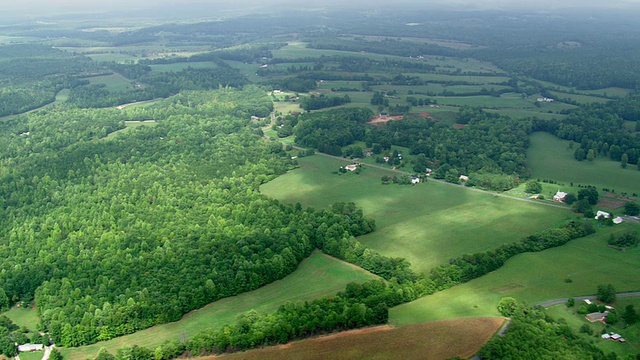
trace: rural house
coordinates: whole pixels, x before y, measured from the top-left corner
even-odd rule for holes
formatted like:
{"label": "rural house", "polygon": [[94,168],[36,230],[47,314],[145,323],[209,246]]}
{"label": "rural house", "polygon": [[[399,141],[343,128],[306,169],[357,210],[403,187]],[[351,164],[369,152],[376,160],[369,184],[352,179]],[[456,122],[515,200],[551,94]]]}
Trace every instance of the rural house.
{"label": "rural house", "polygon": [[25,343],[27,344],[19,345],[18,346],[18,352],[31,352],[40,351],[44,349],[43,344],[35,344]]}
{"label": "rural house", "polygon": [[460,175],[459,178],[459,180],[463,182],[467,182],[469,179],[469,177],[465,175]]}
{"label": "rural house", "polygon": [[564,202],[564,200],[568,193],[562,192],[558,190],[556,194],[553,197],[553,201],[556,202]]}
{"label": "rural house", "polygon": [[624,221],[623,218],[622,218],[618,216],[619,217],[615,217],[613,220],[614,225],[615,224],[619,224],[623,222]]}
{"label": "rural house", "polygon": [[357,169],[357,165],[355,164],[352,164],[345,166],[345,169],[349,171],[355,171]]}
{"label": "rural house", "polygon": [[420,182],[420,179],[417,177],[412,177],[411,182],[412,184],[416,184]]}
{"label": "rural house", "polygon": [[596,214],[595,219],[600,219],[598,218],[602,217],[606,219],[607,219],[611,217],[611,214],[600,210],[598,210]]}
{"label": "rural house", "polygon": [[586,319],[591,322],[599,322],[606,323],[606,317],[609,313],[609,311],[605,311],[604,313],[597,312],[591,313],[586,315]]}

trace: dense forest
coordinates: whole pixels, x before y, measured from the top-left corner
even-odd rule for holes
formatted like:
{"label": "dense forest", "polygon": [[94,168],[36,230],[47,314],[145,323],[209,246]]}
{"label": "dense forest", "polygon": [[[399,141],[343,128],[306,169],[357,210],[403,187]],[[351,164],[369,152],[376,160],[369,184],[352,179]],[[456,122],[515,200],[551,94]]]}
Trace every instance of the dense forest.
{"label": "dense forest", "polygon": [[0,116],[17,114],[40,107],[54,101],[57,93],[63,89],[76,87],[86,82],[74,76],[80,74],[97,70],[97,66],[87,57],[77,56],[47,46],[32,44],[0,45]]}
{"label": "dense forest", "polygon": [[[56,343],[65,346],[76,346],[110,338],[163,322],[178,320],[187,311],[201,307],[213,300],[251,290],[289,274],[313,249],[314,238],[325,235],[313,223],[340,224],[347,232],[354,229],[348,216],[317,219],[320,214],[280,204],[259,194],[257,186],[292,167],[280,144],[262,140],[249,125],[251,115],[271,103],[263,91],[252,86],[242,91],[186,92],[147,108],[99,111],[60,107],[21,116],[3,125],[2,171],[0,180],[3,260],[0,283],[11,303],[35,299],[42,322]],[[124,119],[151,119],[156,121],[156,126],[141,127],[125,136],[113,132],[123,127]]]}

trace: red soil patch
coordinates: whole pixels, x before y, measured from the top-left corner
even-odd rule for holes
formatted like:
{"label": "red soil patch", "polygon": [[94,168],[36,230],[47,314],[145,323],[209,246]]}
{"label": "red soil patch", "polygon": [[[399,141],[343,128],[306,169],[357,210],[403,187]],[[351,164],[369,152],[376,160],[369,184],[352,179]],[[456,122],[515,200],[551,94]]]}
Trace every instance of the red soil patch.
{"label": "red soil patch", "polygon": [[412,325],[395,328],[388,326],[381,326],[344,332],[321,337],[293,342],[286,346],[274,346],[233,354],[202,358],[200,360],[222,359],[229,360],[251,359],[270,360],[288,359],[292,360],[327,359],[337,360],[368,359],[430,359],[437,360],[455,357],[468,358],[472,356],[497,332],[504,322],[504,318],[473,318],[471,319],[458,319]]}
{"label": "red soil patch", "polygon": [[609,210],[614,210],[618,208],[622,207],[628,202],[633,202],[634,199],[627,197],[620,196],[614,193],[609,192],[605,193],[596,206]]}
{"label": "red soil patch", "polygon": [[426,112],[421,112],[423,113],[419,113],[418,116],[425,118],[426,118],[430,119],[434,121],[438,120],[434,118],[430,113]]}
{"label": "red soil patch", "polygon": [[404,116],[401,115],[397,116],[390,116],[384,115],[382,116],[373,116],[368,123],[370,124],[374,124],[385,123],[389,121],[394,121],[403,120]]}
{"label": "red soil patch", "polygon": [[466,126],[463,124],[455,124],[454,127],[456,129],[462,129]]}
{"label": "red soil patch", "polygon": [[385,326],[379,326],[366,328],[347,331],[341,332],[334,334],[319,337],[311,340],[311,341],[318,342],[330,341],[331,340],[343,337],[347,337],[356,335],[360,335],[369,334],[381,331],[388,331],[393,329],[393,327],[387,325]]}

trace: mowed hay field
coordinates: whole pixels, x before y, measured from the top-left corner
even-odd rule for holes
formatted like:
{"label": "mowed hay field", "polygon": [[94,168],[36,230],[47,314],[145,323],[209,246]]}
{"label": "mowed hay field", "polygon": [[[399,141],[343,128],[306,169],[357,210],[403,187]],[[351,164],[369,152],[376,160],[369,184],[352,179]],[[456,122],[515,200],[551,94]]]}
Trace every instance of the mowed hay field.
{"label": "mowed hay field", "polygon": [[443,360],[458,356],[462,358],[468,358],[474,355],[486,341],[488,341],[504,322],[504,318],[479,318],[475,319],[460,319],[407,326],[396,328],[386,326],[361,329],[310,339],[295,342],[280,346],[275,346],[234,354],[199,358],[202,360],[271,359],[306,359],[346,359],[422,359]]}
{"label": "mowed hay field", "polygon": [[31,331],[36,331],[38,328],[39,318],[36,310],[31,308],[23,308],[13,307],[8,311],[2,314],[6,316],[15,324],[20,327],[25,327]]}
{"label": "mowed hay field", "polygon": [[349,162],[317,155],[299,159],[300,167],[260,187],[263,193],[287,203],[299,202],[304,206],[323,208],[335,202],[354,202],[363,209],[365,215],[376,219],[377,231],[359,238],[363,244],[387,256],[402,257],[410,261],[414,270],[427,273],[431,269],[463,254],[489,250],[502,244],[518,241],[524,236],[551,227],[560,225],[574,216],[570,211],[562,209],[508,199],[468,189],[430,181],[413,186],[407,185],[381,185],[381,175],[394,175],[389,171],[365,167],[361,174],[349,173],[339,175],[331,173]]}
{"label": "mowed hay field", "polygon": [[585,161],[580,162],[575,160],[574,152],[578,145],[574,143],[573,148],[569,148],[571,141],[562,140],[548,133],[542,132],[535,132],[530,137],[530,146],[527,152],[527,165],[531,171],[532,178],[543,179],[551,179],[559,182],[590,185],[595,186],[599,191],[603,188],[614,189],[616,193],[626,192],[630,194],[640,192],[640,173],[636,165],[631,164],[625,169],[621,168],[620,163],[601,156],[596,158],[593,162]]}
{"label": "mowed hay field", "polygon": [[353,282],[361,283],[377,277],[357,267],[330,257],[319,252],[315,252],[307,259],[303,261],[294,273],[280,280],[253,291],[236,296],[222,299],[203,308],[189,313],[181,321],[160,325],[125,336],[83,347],[61,350],[66,360],[83,360],[90,356],[94,357],[103,346],[113,354],[122,346],[142,345],[151,349],[168,340],[187,338],[202,330],[233,323],[239,315],[251,310],[262,312],[274,311],[282,304],[288,301],[292,302],[310,300],[334,294],[345,289],[346,283]]}
{"label": "mowed hay field", "polygon": [[640,247],[624,252],[607,247],[607,240],[611,234],[621,234],[628,231],[640,231],[640,224],[625,223],[618,226],[602,228],[594,235],[574,240],[563,246],[536,253],[528,253],[515,256],[501,268],[475,280],[394,308],[390,309],[390,320],[392,324],[405,325],[452,318],[498,316],[496,306],[502,297],[509,296],[525,301],[529,304],[536,304],[551,300],[584,295],[594,295],[599,284],[613,284],[618,292],[640,291]]}

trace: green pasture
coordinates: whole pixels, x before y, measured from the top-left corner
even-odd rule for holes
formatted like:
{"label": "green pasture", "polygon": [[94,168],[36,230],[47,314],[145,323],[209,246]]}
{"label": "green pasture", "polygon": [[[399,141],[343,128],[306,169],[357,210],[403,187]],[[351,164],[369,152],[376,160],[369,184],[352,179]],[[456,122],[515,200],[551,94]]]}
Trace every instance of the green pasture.
{"label": "green pasture", "polygon": [[635,90],[615,87],[609,87],[611,88],[606,88],[594,90],[581,90],[577,92],[586,94],[603,96],[606,97],[624,97],[628,95]]}
{"label": "green pasture", "polygon": [[8,311],[2,314],[9,318],[12,322],[20,327],[23,326],[32,331],[36,331],[39,320],[38,315],[36,310],[29,307],[25,308],[19,307],[13,307]]}
{"label": "green pasture", "polygon": [[544,109],[530,108],[532,109],[519,109],[506,108],[497,110],[493,109],[484,109],[488,112],[496,113],[514,118],[531,118],[536,117],[540,119],[556,120],[560,120],[566,117],[566,115],[545,111]]}
{"label": "green pasture", "polygon": [[601,103],[605,103],[611,100],[609,99],[600,97],[570,93],[552,91],[550,92],[554,99],[558,100],[565,99],[569,99],[576,102],[580,104]]}
{"label": "green pasture", "polygon": [[42,359],[44,355],[44,351],[36,351],[34,352],[23,352],[19,354],[20,358],[20,360],[40,360]]}
{"label": "green pasture", "polygon": [[266,312],[275,310],[282,304],[288,301],[301,301],[315,299],[327,295],[332,295],[344,289],[348,282],[363,282],[375,278],[375,276],[361,269],[330,257],[316,251],[307,259],[303,261],[295,272],[281,280],[275,282],[253,291],[236,296],[219,300],[203,308],[192,312],[184,316],[182,320],[172,323],[160,325],[125,336],[87,346],[77,348],[63,349],[62,353],[67,360],[83,360],[90,356],[95,357],[100,348],[105,347],[114,355],[118,348],[135,344],[142,345],[152,349],[167,340],[184,339],[204,329],[217,327],[234,322],[239,315],[251,310]]}
{"label": "green pasture", "polygon": [[119,53],[94,53],[86,55],[96,62],[110,62],[123,63],[136,62],[138,61],[138,57],[133,56],[129,54]]}
{"label": "green pasture", "polygon": [[292,112],[302,112],[302,109],[300,107],[298,102],[293,102],[277,101],[279,102],[274,102],[274,111],[282,113],[284,115],[286,115]]}
{"label": "green pasture", "polygon": [[262,186],[261,191],[265,194],[287,203],[299,202],[305,206],[322,208],[339,201],[352,201],[362,208],[366,216],[374,218],[378,228],[374,233],[358,238],[362,243],[385,255],[403,257],[410,261],[416,271],[427,272],[432,268],[462,254],[488,250],[503,244],[518,241],[522,236],[562,223],[573,216],[569,211],[535,204],[521,202],[433,181],[416,185],[382,185],[381,180],[382,175],[394,175],[392,171],[365,167],[360,174],[348,173],[339,175],[332,173],[349,162],[319,156],[298,159],[301,167]]}
{"label": "green pasture", "polygon": [[256,72],[260,67],[260,65],[255,63],[246,63],[237,61],[225,60],[225,62],[232,67],[237,69],[245,76],[246,76],[249,81],[254,82],[259,82],[265,79],[257,75],[256,76]]}
{"label": "green pasture", "polygon": [[502,83],[510,80],[512,78],[505,76],[488,76],[466,75],[459,75],[437,74],[420,74],[421,78],[426,81],[452,81],[450,82],[464,81],[473,84],[485,85],[489,85],[497,83]]}
{"label": "green pasture", "polygon": [[106,85],[106,89],[110,91],[123,91],[132,89],[131,81],[118,74],[114,74],[102,76],[92,77],[88,79],[92,84],[101,84]]}
{"label": "green pasture", "polygon": [[640,248],[624,252],[607,247],[607,240],[612,233],[621,233],[631,230],[640,231],[640,225],[627,223],[613,227],[599,227],[597,234],[574,240],[563,246],[536,253],[521,254],[512,258],[501,268],[482,277],[406,304],[390,309],[390,319],[393,324],[403,325],[461,317],[475,317],[498,316],[496,306],[501,297],[510,296],[534,304],[556,299],[595,294],[598,284],[613,284],[618,292],[623,292],[640,290]]}
{"label": "green pasture", "polygon": [[[586,320],[585,316],[577,313],[579,307],[586,304],[581,301],[576,301],[576,305],[569,309],[565,304],[561,304],[553,306],[547,309],[547,313],[555,319],[563,319],[577,333],[585,339],[592,339],[594,344],[606,353],[614,352],[623,357],[640,353],[640,324],[637,323],[631,326],[625,326],[622,320],[613,325],[608,325],[598,322],[592,323]],[[619,315],[621,315],[627,305],[634,305],[636,311],[640,309],[640,297],[632,297],[630,298],[619,298],[614,305]],[[627,340],[624,344],[617,342],[601,339],[602,331],[619,333]],[[578,332],[584,324],[588,325],[594,333],[591,335]]]}
{"label": "green pasture", "polygon": [[189,68],[198,69],[204,69],[215,68],[218,66],[212,62],[178,62],[180,63],[164,64],[154,65],[150,65],[152,71],[157,72],[178,72]]}
{"label": "green pasture", "polygon": [[485,108],[492,108],[496,109],[501,108],[534,109],[533,104],[520,96],[516,94],[507,93],[499,97],[489,96],[481,95],[483,96],[445,96],[447,97],[440,96],[432,97],[432,99],[436,100],[438,104],[456,106],[475,106]]}
{"label": "green pasture", "polygon": [[362,90],[362,82],[360,81],[323,81],[318,87],[318,89],[323,89],[325,90],[335,88],[337,89],[342,87],[343,88],[357,89]]}
{"label": "green pasture", "polygon": [[629,164],[627,168],[623,169],[618,162],[612,161],[607,158],[598,157],[592,162],[587,161],[579,162],[573,156],[575,149],[578,145],[574,143],[574,147],[570,147],[570,141],[561,140],[550,134],[538,131],[530,136],[530,146],[527,152],[527,164],[533,178],[546,179],[551,179],[559,182],[592,185],[599,189],[605,188],[614,189],[616,193],[625,192],[629,194],[637,193],[640,188],[640,173],[636,165]]}
{"label": "green pasture", "polygon": [[637,129],[640,129],[637,124],[637,121],[625,121],[624,126],[628,131],[632,132],[636,132]]}
{"label": "green pasture", "polygon": [[150,120],[146,121],[126,121],[125,124],[125,128],[118,130],[108,134],[106,138],[107,139],[112,138],[116,136],[116,134],[125,133],[132,131],[137,128],[144,126],[157,126],[157,122]]}

